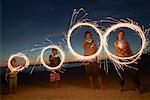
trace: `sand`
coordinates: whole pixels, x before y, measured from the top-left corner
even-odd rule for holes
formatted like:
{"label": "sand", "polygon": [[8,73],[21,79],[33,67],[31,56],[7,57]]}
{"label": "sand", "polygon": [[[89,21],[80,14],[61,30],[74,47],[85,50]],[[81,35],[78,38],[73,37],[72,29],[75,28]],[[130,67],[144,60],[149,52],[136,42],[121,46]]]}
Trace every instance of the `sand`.
{"label": "sand", "polygon": [[[136,91],[134,90],[132,82],[131,82],[129,78],[127,81],[127,85],[124,87],[128,90],[127,91],[121,92],[119,90],[119,84],[117,78],[117,74],[113,72],[111,72],[107,75],[103,75],[104,87],[104,91],[100,91],[98,86],[95,84],[96,86],[94,90],[90,90],[88,83],[88,81],[85,75],[83,68],[74,68],[70,69],[66,69],[68,70],[62,75],[62,79],[57,89],[53,89],[49,87],[49,85],[48,72],[37,73],[33,73],[32,77],[28,77],[30,76],[27,74],[20,75],[19,85],[17,91],[16,95],[10,94],[1,95],[1,100],[150,100],[150,81],[148,77],[146,77],[144,76],[150,75],[148,71],[141,75],[141,80],[144,87],[146,87],[146,90],[144,94],[138,95]],[[96,80],[95,83],[97,83]],[[22,76],[22,80],[21,78]]]}

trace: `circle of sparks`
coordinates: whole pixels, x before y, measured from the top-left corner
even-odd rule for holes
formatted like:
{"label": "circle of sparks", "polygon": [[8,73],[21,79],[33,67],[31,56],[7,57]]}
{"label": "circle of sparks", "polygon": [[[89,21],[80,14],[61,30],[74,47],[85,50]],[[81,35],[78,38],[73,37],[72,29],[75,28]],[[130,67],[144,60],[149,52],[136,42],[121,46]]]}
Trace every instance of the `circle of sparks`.
{"label": "circle of sparks", "polygon": [[[89,60],[94,58],[99,55],[103,47],[102,44],[102,39],[103,41],[102,36],[102,32],[98,27],[97,29],[96,25],[88,22],[79,22],[77,23],[73,26],[73,27],[69,29],[67,36],[67,41],[68,47],[71,53],[76,57],[82,60]],[[88,26],[93,28],[96,32],[97,34],[98,32],[99,37],[101,41],[100,40],[100,45],[96,53],[92,55],[88,56],[84,56],[79,54],[73,49],[70,41],[71,39],[71,35],[74,30],[79,27],[81,26]]]}
{"label": "circle of sparks", "polygon": [[[14,54],[9,57],[8,62],[8,68],[12,71],[18,71],[18,72],[23,70],[23,69],[28,67],[30,62],[27,56],[22,53],[19,52],[19,53]],[[11,60],[15,57],[19,57],[24,59],[25,61],[25,65],[23,66],[13,67],[11,64]]]}
{"label": "circle of sparks", "polygon": [[[145,48],[146,40],[144,33],[139,26],[135,25],[131,23],[119,23],[117,24],[116,24],[107,29],[104,36],[103,43],[104,49],[109,58],[115,62],[119,64],[125,64],[123,65],[128,64],[134,63],[139,57],[140,57],[143,52],[144,48]],[[139,37],[140,36],[142,40],[142,45],[139,51],[135,54],[131,56],[127,57],[120,57],[115,55],[111,53],[108,49],[107,39],[110,33],[115,30],[119,28],[122,28],[120,27],[125,27],[133,30],[138,33]],[[122,60],[124,62],[122,62],[118,60]]]}
{"label": "circle of sparks", "polygon": [[[43,65],[45,67],[50,70],[54,70],[60,68],[64,62],[65,58],[65,55],[63,51],[56,45],[50,45],[46,47],[41,51],[41,53],[40,58],[41,62]],[[56,49],[60,52],[61,56],[61,61],[58,66],[54,67],[49,66],[45,63],[44,59],[43,55],[44,57],[44,53],[47,49],[51,49],[52,48]]]}

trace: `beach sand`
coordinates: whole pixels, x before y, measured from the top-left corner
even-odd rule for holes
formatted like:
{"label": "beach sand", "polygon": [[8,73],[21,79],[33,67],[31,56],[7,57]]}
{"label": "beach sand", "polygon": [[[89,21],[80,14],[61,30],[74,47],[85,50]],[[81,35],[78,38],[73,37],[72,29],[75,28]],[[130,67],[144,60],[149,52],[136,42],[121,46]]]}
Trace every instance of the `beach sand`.
{"label": "beach sand", "polygon": [[[123,92],[121,92],[120,93],[119,88],[118,76],[114,69],[108,72],[110,73],[107,75],[103,73],[103,79],[104,87],[104,91],[100,91],[96,83],[96,87],[94,90],[90,90],[88,83],[88,81],[84,71],[84,69],[83,67],[79,67],[77,68],[70,68],[65,70],[67,71],[63,74],[62,75],[62,79],[57,89],[53,89],[49,87],[49,76],[48,72],[34,73],[33,74],[31,78],[29,75],[29,73],[23,74],[19,74],[19,79],[17,93],[14,95],[5,93],[1,93],[1,100],[150,100],[150,81],[148,77],[150,74],[148,69],[144,69],[147,71],[141,71],[141,75],[140,79],[141,79],[143,85],[146,89],[144,94],[138,95],[136,91],[134,90],[133,85],[130,79],[127,79],[127,83],[125,87],[127,90]],[[3,87],[1,92],[5,92],[4,91],[3,89],[7,89]],[[94,82],[97,83],[96,81]]]}

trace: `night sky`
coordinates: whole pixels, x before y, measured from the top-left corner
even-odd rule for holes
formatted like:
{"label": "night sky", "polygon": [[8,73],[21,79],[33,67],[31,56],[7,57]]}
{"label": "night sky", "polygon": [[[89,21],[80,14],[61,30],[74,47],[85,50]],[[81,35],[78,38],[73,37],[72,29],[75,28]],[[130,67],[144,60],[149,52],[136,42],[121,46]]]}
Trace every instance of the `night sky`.
{"label": "night sky", "polygon": [[[6,65],[8,57],[17,51],[19,51],[32,48],[35,44],[43,40],[47,37],[49,37],[55,34],[61,34],[57,36],[53,36],[52,39],[54,42],[58,42],[62,37],[63,39],[63,32],[67,32],[69,25],[70,20],[73,9],[75,9],[84,8],[88,13],[88,17],[99,21],[102,19],[104,19],[109,16],[112,17],[119,19],[120,18],[128,18],[132,19],[137,22],[141,25],[144,25],[146,29],[147,28],[150,27],[150,5],[149,7],[150,1],[148,0],[94,0],[42,0],[1,0],[1,15],[2,13],[1,22],[1,65]],[[137,51],[140,47],[140,38],[130,33],[128,29],[127,32],[126,38],[129,42],[131,46],[132,50]],[[81,53],[82,53],[82,51],[80,45],[84,38],[84,37],[85,36],[80,34],[87,30],[83,29],[84,30],[78,31],[77,36],[76,33],[74,37],[72,40],[75,49]],[[115,35],[111,34],[113,35],[109,38],[110,46],[110,50],[114,51],[113,45],[113,41],[117,40],[116,39]],[[38,53],[32,53],[30,54],[29,54],[31,58],[37,54]],[[96,34],[95,34],[92,39],[97,40]],[[72,58],[72,55],[66,57]]]}

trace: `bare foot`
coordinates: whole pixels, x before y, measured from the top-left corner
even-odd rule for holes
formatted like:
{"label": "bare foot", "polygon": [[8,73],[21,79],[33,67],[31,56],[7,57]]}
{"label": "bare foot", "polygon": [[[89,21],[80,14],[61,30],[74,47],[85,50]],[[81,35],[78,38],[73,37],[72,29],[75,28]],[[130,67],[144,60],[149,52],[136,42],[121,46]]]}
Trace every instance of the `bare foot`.
{"label": "bare foot", "polygon": [[144,94],[144,88],[142,87],[138,87],[137,89],[136,87],[136,91],[140,96],[143,92]]}

